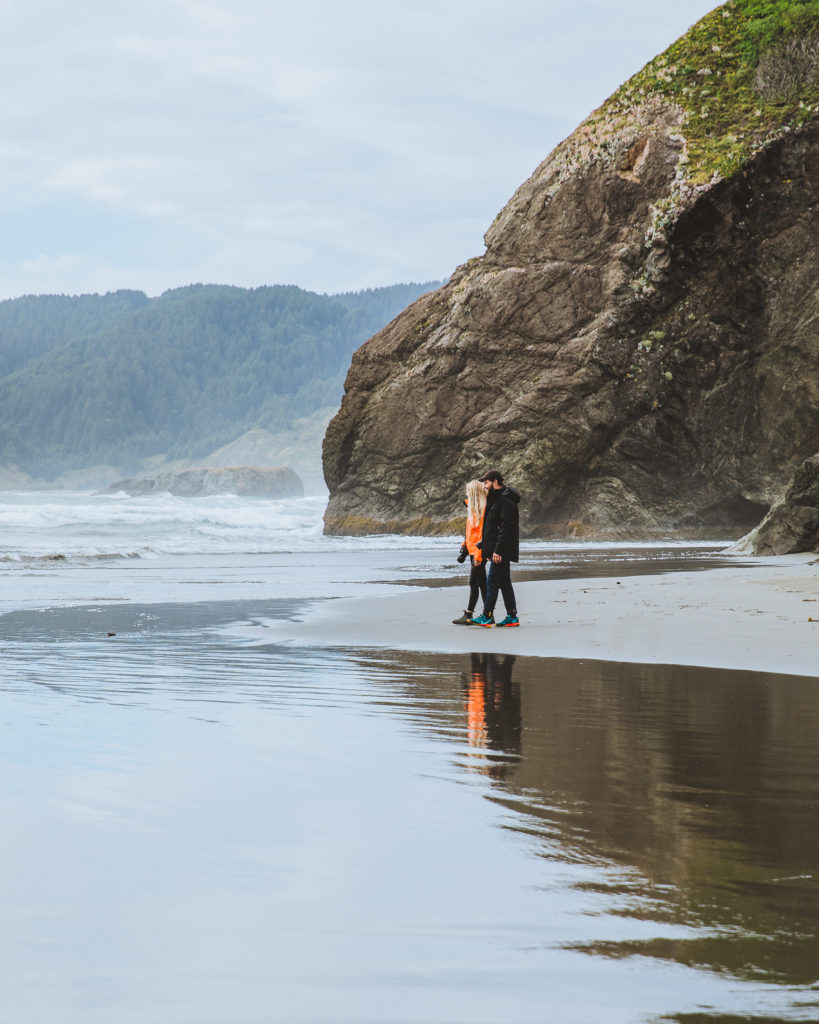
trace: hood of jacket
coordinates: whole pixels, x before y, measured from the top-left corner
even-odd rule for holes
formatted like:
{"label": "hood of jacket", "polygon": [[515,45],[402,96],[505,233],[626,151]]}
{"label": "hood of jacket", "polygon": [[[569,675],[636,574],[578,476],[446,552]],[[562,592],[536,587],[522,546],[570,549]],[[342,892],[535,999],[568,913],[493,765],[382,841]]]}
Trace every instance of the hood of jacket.
{"label": "hood of jacket", "polygon": [[490,489],[487,494],[487,508],[491,507],[498,500],[503,497],[507,498],[519,505],[521,496],[515,488],[509,486],[505,486],[500,490]]}

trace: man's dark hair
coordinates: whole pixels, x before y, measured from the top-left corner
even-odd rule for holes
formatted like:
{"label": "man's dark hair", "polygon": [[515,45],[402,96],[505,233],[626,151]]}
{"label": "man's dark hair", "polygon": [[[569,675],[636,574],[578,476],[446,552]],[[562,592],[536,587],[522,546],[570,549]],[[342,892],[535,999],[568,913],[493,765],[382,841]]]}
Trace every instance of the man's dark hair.
{"label": "man's dark hair", "polygon": [[480,482],[493,481],[497,481],[501,486],[504,482],[503,475],[500,471],[494,469],[489,471],[480,478]]}

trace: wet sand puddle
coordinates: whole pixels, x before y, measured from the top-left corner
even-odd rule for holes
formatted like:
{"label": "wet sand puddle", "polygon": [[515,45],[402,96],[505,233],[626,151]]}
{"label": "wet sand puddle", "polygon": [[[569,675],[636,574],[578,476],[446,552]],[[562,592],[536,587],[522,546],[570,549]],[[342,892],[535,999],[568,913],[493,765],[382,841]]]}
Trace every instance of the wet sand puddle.
{"label": "wet sand puddle", "polygon": [[[720,1022],[819,1020],[818,864],[819,696],[816,680],[741,672],[506,657],[303,651],[239,644],[226,625],[239,617],[236,606],[176,606],[174,621],[136,605],[120,609],[115,638],[98,635],[90,608],[3,618],[1,804],[5,835],[0,862],[0,905],[6,925],[0,944],[0,1011],[15,1022],[315,1021]],[[242,608],[245,619],[286,613],[273,601]]]}

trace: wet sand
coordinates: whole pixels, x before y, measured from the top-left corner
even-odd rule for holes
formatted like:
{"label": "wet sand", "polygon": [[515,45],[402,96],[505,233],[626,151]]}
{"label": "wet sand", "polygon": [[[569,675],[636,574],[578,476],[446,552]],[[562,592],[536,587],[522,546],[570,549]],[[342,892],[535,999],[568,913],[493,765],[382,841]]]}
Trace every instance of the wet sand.
{"label": "wet sand", "polygon": [[[467,587],[459,594],[449,586],[388,596],[379,594],[317,603],[290,621],[269,621],[256,634],[278,643],[465,653],[476,652],[745,669],[811,676],[819,675],[819,567],[815,554],[768,559],[740,567],[623,578],[554,580],[515,583],[522,628],[506,629],[453,626],[450,621],[461,613]],[[503,615],[503,603],[499,599],[496,618]]]}
{"label": "wet sand", "polygon": [[[7,653],[0,665],[6,740],[0,753],[0,813],[6,826],[0,857],[0,901],[6,926],[0,940],[0,1018],[20,1024],[157,1024],[286,1021],[290,1024],[490,1024],[509,1020],[519,1024],[620,1024],[816,1020],[819,749],[819,693],[813,679],[748,672],[508,656],[313,649],[238,642],[220,627],[242,610],[224,604],[122,609],[113,641],[92,631],[102,611],[60,609],[35,632],[21,616],[8,623]],[[246,613],[276,617],[282,606],[247,605]]]}
{"label": "wet sand", "polygon": [[[121,570],[90,569],[63,593],[97,598],[59,607],[28,607],[0,616],[0,683],[6,739],[0,756],[0,809],[7,831],[0,858],[0,902],[7,927],[0,943],[0,1016],[18,1024],[125,1024],[269,1020],[271,1010],[293,1024],[407,1024],[412,1021],[620,1024],[654,1021],[816,1020],[819,691],[816,686],[819,593],[813,557],[670,574],[590,576],[519,583],[522,629],[486,630],[449,625],[467,589],[408,586],[434,557],[393,565],[381,554],[372,562],[320,559],[290,588],[280,582],[291,566],[212,561],[176,567],[136,562]],[[666,660],[702,664],[718,656],[754,671],[636,663]]]}

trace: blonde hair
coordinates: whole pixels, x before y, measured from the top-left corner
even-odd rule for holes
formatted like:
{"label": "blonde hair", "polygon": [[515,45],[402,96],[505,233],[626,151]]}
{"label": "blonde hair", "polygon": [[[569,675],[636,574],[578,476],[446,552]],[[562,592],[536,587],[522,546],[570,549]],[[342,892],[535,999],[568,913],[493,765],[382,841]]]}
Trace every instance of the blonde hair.
{"label": "blonde hair", "polygon": [[479,480],[475,479],[468,482],[466,486],[468,513],[468,521],[473,524],[477,524],[483,515],[486,504],[487,496],[483,484]]}

